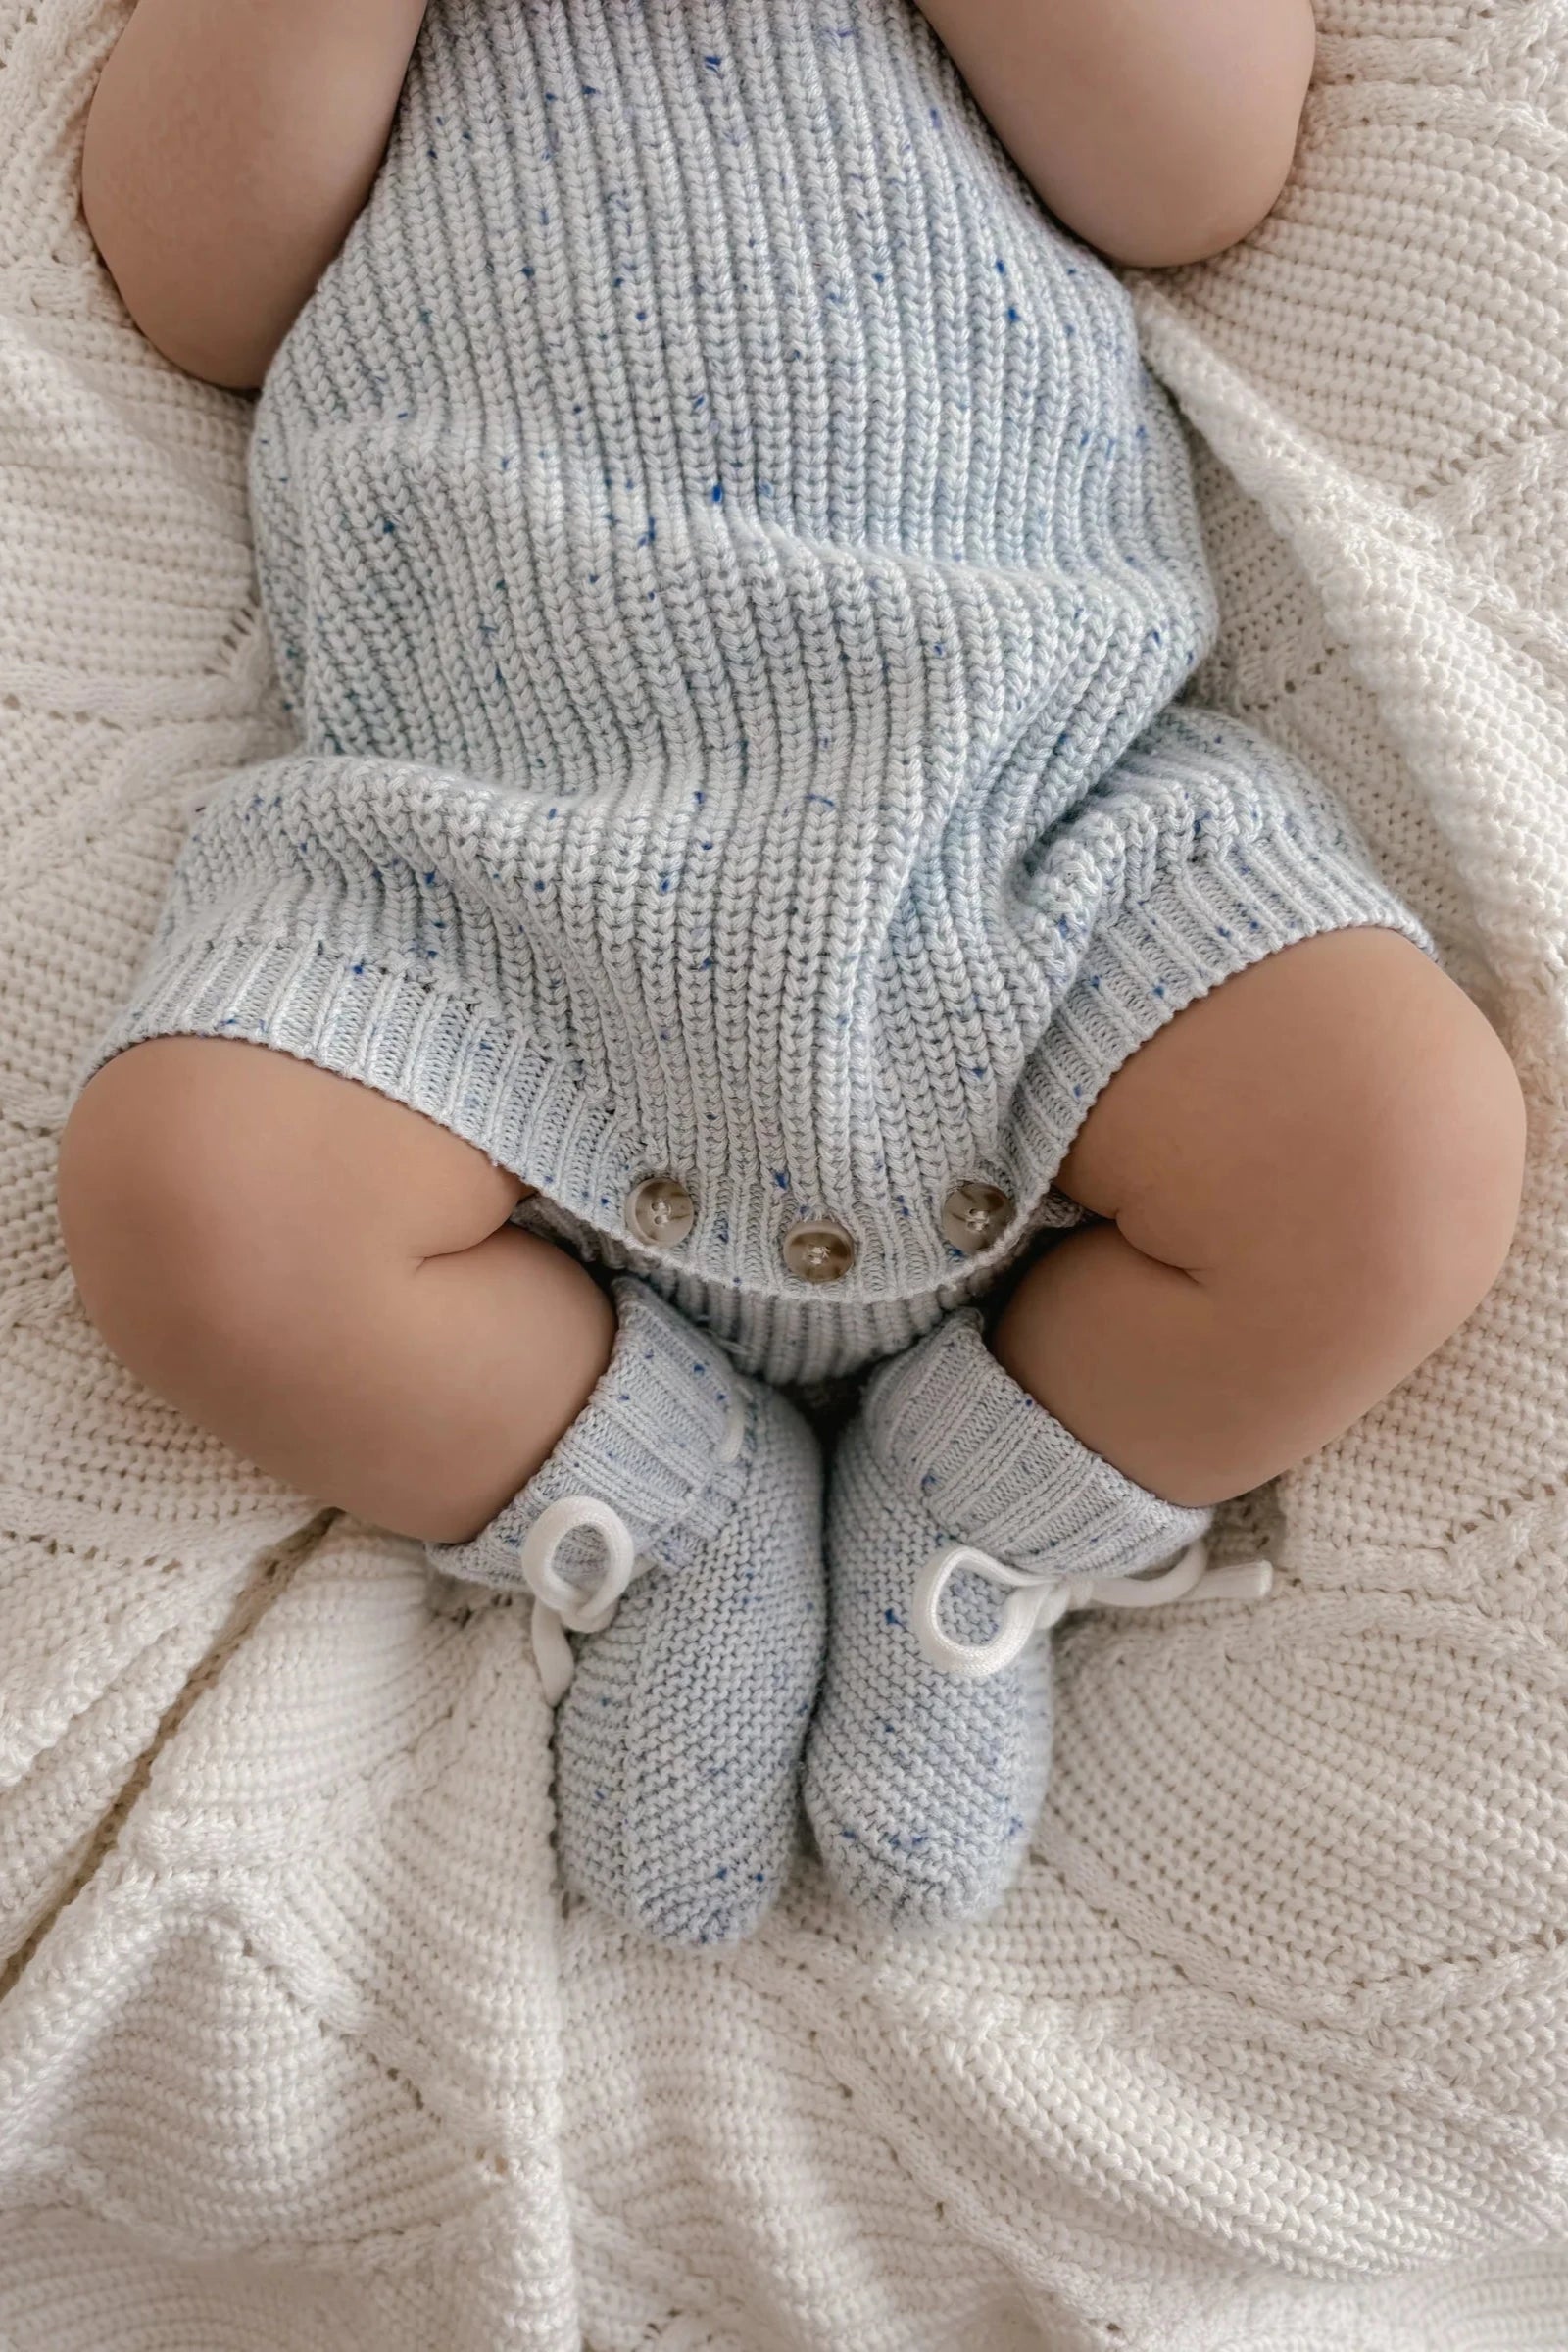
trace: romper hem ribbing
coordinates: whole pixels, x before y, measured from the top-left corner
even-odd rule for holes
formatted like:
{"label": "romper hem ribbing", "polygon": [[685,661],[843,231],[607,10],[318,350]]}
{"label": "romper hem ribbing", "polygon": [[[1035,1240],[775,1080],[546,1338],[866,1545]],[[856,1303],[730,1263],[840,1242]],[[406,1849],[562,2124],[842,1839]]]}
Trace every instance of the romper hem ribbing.
{"label": "romper hem ribbing", "polygon": [[[429,0],[372,191],[278,350],[258,400],[248,469],[263,606],[302,749],[220,784],[194,818],[136,997],[98,1055],[168,1031],[259,1040],[413,1104],[540,1190],[526,1220],[593,1258],[647,1274],[752,1370],[808,1384],[893,1351],[993,1277],[1054,1216],[1051,1178],[1104,1080],[1169,1015],[1258,956],[1321,930],[1373,921],[1424,937],[1375,876],[1347,820],[1299,763],[1240,720],[1179,702],[1213,637],[1216,608],[1181,423],[1142,362],[1127,289],[1040,207],[911,0],[837,0],[830,21],[792,0]],[[696,1216],[678,1250],[652,1255],[626,1225],[628,1194],[656,1174],[686,1185]],[[944,1200],[976,1181],[1014,1203],[986,1255],[965,1259],[943,1237]],[[827,1218],[856,1246],[844,1279],[811,1288],[783,1261],[790,1227]]]}
{"label": "romper hem ribbing", "polygon": [[[1393,928],[1437,958],[1429,933],[1369,867],[1329,802],[1279,801],[1267,828],[1210,851],[1195,845],[1094,930],[1011,1098],[1010,1114],[983,1158],[959,1152],[920,1199],[822,1202],[854,1230],[860,1251],[852,1273],[827,1292],[790,1275],[778,1248],[793,1214],[727,1188],[721,1172],[675,1164],[697,1200],[697,1224],[681,1248],[654,1252],[627,1240],[618,1217],[638,1180],[665,1166],[640,1119],[620,1119],[569,1055],[552,1054],[509,1017],[501,932],[459,893],[407,869],[399,878],[408,934],[444,933],[439,980],[354,926],[355,896],[300,865],[247,905],[225,900],[219,880],[223,829],[242,823],[261,777],[251,770],[199,813],[193,844],[217,821],[212,870],[193,874],[190,844],[182,869],[187,888],[172,903],[133,998],[81,1073],[81,1083],[114,1054],[163,1034],[198,1035],[259,1043],[375,1089],[448,1128],[543,1196],[535,1217],[594,1263],[640,1272],[732,1349],[741,1368],[783,1384],[829,1380],[903,1349],[953,1306],[980,1294],[1028,1240],[1056,1170],[1099,1094],[1122,1063],[1182,1008],[1268,955],[1320,933],[1362,925]],[[938,1220],[945,1189],[974,1174],[998,1177],[1017,1201],[1019,1214],[992,1250],[967,1259],[943,1241]]]}

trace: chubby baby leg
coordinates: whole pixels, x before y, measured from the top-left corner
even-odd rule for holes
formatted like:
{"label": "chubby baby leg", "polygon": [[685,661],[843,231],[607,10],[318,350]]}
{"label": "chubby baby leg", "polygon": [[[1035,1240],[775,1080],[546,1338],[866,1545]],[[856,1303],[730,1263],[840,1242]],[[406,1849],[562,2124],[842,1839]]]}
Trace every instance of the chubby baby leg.
{"label": "chubby baby leg", "polygon": [[[963,1310],[874,1376],[836,1463],[829,1522],[833,1638],[805,1775],[806,1802],[828,1873],[853,1900],[899,1924],[933,1926],[976,1919],[998,1901],[1018,1870],[1050,1772],[1054,1694],[1049,1628],[1067,1606],[1155,1606],[1195,1589],[1211,1504],[1265,1480],[1325,1443],[1396,1383],[1474,1308],[1501,1265],[1518,1208],[1525,1125],[1519,1088],[1500,1043],[1472,1004],[1399,934],[1369,929],[1321,936],[1274,955],[1182,1012],[1125,1064],[1091,1113],[1057,1181],[1107,1222],[1073,1232],[1031,1268],[1007,1301],[988,1350],[978,1314]],[[1203,1590],[1243,1596],[1225,1576]]]}
{"label": "chubby baby leg", "polygon": [[441,1542],[472,1537],[538,1467],[579,1412],[610,1358],[616,1318],[601,1289],[574,1258],[507,1222],[523,1189],[471,1146],[391,1099],[265,1047],[234,1041],[170,1036],[137,1046],[108,1062],[85,1087],[68,1121],[60,1152],[59,1204],[64,1237],[86,1311],[112,1348],[144,1382],[234,1448],[300,1490],[403,1534]]}
{"label": "chubby baby leg", "polygon": [[300,1490],[424,1542],[445,1573],[534,1597],[534,1645],[556,1715],[557,1848],[565,1885],[656,1938],[682,1944],[731,1940],[753,1930],[785,1882],[795,1842],[800,1756],[820,1670],[824,1626],[818,1456],[811,1434],[781,1397],[736,1377],[722,1351],[631,1277],[603,1291],[572,1257],[507,1223],[521,1187],[446,1130],[372,1091],[254,1044],[172,1037],[131,1048],[93,1076],[69,1120],[59,1166],[61,1221],[86,1310],[122,1361],[195,1419]]}
{"label": "chubby baby leg", "polygon": [[1158,1495],[1185,1505],[1209,1504],[1255,1487],[1324,1446],[1396,1385],[1470,1314],[1495,1279],[1514,1232],[1522,1180],[1526,1113],[1516,1076],[1500,1041],[1471,1001],[1409,942],[1392,930],[1356,929],[1313,937],[1262,960],[1177,1015],[1120,1069],[1089,1114],[1056,1183],[1105,1222],[1077,1230],[1036,1263],[1010,1298],[992,1344],[1011,1377],[1091,1448]]}

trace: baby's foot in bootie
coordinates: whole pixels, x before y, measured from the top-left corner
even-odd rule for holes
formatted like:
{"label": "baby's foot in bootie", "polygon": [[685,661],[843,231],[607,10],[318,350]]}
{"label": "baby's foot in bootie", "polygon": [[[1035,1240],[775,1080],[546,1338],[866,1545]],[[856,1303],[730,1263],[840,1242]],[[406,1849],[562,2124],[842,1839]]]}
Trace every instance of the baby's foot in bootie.
{"label": "baby's foot in bootie", "polygon": [[[828,1510],[829,1651],[821,1701],[808,1739],[805,1802],[828,1875],[845,1896],[893,1923],[925,1927],[975,1921],[996,1906],[1020,1868],[1049,1778],[1053,1720],[1050,1626],[1072,1604],[1149,1605],[1196,1591],[1244,1598],[1266,1589],[1265,1571],[1205,1571],[1200,1539],[1212,1513],[1166,1503],[1092,1452],[1011,1380],[986,1348],[978,1314],[962,1311],[871,1379],[834,1465]],[[1168,1577],[1132,1581],[1182,1552]]]}
{"label": "baby's foot in bootie", "polygon": [[613,1284],[619,1330],[610,1364],[578,1418],[522,1492],[470,1543],[427,1547],[433,1566],[448,1575],[534,1594],[534,1643],[548,1696],[554,1701],[559,1861],[565,1886],[657,1940],[691,1945],[735,1941],[755,1929],[787,1877],[798,1834],[800,1755],[820,1677],[825,1631],[818,1446],[799,1415],[766,1386],[739,1378],[721,1349],[633,1277]]}

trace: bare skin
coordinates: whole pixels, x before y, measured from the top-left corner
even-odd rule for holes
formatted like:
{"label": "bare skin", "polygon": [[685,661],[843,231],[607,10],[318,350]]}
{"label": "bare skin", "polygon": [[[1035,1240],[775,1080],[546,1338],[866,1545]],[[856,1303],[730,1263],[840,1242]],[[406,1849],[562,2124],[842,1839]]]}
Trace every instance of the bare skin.
{"label": "bare skin", "polygon": [[[1210,1503],[1263,1482],[1330,1441],[1426,1357],[1476,1307],[1501,1265],[1517,1215],[1524,1149],[1524,1106],[1509,1057],[1471,1001],[1397,934],[1363,929],[1313,939],[1263,960],[1182,1012],[1124,1065],[1092,1108],[1058,1179],[1105,1222],[1073,1232],[1034,1265],[1010,1300],[994,1345],[1003,1363],[1061,1421],[1129,1475],[1178,1503]],[[387,1098],[260,1046],[173,1037],[132,1048],[93,1077],[68,1122],[59,1164],[61,1223],[86,1310],[117,1355],[192,1418],[294,1486],[413,1537],[457,1541],[472,1536],[532,1473],[577,1413],[610,1355],[614,1320],[603,1294],[576,1260],[506,1222],[522,1189],[469,1145]]]}
{"label": "bare skin", "polygon": [[[103,71],[89,113],[83,158],[83,205],[89,227],[133,318],[152,343],[188,371],[236,388],[253,388],[364,201],[385,144],[425,0],[141,0]],[[1200,259],[1246,236],[1274,204],[1290,165],[1314,52],[1311,0],[920,0],[1003,142],[1057,218],[1114,261],[1154,267]]]}
{"label": "bare skin", "polygon": [[[1174,1502],[1214,1502],[1273,1476],[1335,1437],[1442,1343],[1485,1296],[1509,1247],[1523,1179],[1524,1104],[1502,1045],[1466,997],[1396,934],[1361,930],[1305,942],[1222,984],[1133,1055],[1091,1110],[1057,1182],[1102,1221],[1070,1235],[1032,1267],[1009,1300],[993,1342],[1002,1363],[1087,1444]],[[61,1145],[62,1229],[87,1313],[125,1364],[198,1422],[298,1489],[413,1537],[459,1542],[474,1534],[537,1468],[585,1402],[614,1340],[612,1307],[581,1264],[508,1223],[522,1188],[471,1147],[386,1097],[258,1046],[173,1037],[133,1048],[99,1071],[75,1103]],[[167,356],[217,383],[254,386],[364,200],[382,153],[424,0],[142,0],[108,64],[89,118],[83,172],[86,217],[135,319]],[[1246,234],[1272,205],[1288,168],[1312,56],[1308,0],[921,0],[1005,145],[1059,218],[1114,260],[1156,265],[1201,258]]]}
{"label": "bare skin", "polygon": [[67,1248],[88,1314],[121,1360],[191,1418],[293,1486],[401,1533],[435,1541],[473,1534],[515,1492],[576,1417],[609,1358],[615,1323],[611,1303],[576,1259],[507,1222],[524,1188],[449,1131],[371,1090],[258,1045],[178,1036],[140,1045],[107,1064],[82,1093],[64,1131],[58,1201]]}
{"label": "bare skin", "polygon": [[1365,928],[1312,938],[1262,960],[1185,1010],[1128,1060],[1098,1099],[1055,1181],[1105,1223],[1079,1229],[1038,1261],[1010,1298],[993,1343],[1002,1363],[1086,1444],[1168,1500],[1198,1506],[1244,1493],[1324,1446],[1400,1382],[1470,1315],[1499,1272],[1517,1219],[1525,1152],[1525,1109],[1517,1076],[1496,1035],[1470,1000],[1398,933]]}
{"label": "bare skin", "polygon": [[1290,169],[1314,55],[1315,29],[1310,0],[920,0],[922,11],[949,50],[997,134],[1046,204],[1084,240],[1120,264],[1167,267],[1213,255],[1247,236],[1276,203]]}
{"label": "bare skin", "polygon": [[187,371],[234,388],[253,388],[365,201],[381,157],[426,0],[141,0],[104,68],[89,112],[81,166],[86,221],[136,323],[164,354]]}

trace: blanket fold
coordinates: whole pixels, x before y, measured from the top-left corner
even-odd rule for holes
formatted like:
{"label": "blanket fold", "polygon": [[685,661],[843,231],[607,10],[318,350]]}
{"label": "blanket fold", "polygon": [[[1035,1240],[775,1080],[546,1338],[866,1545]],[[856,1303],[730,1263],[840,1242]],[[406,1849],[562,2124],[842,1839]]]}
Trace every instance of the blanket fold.
{"label": "blanket fold", "polygon": [[10,882],[0,964],[0,2325],[9,2352],[1556,2352],[1567,2336],[1565,1555],[1568,1551],[1568,613],[1565,610],[1568,22],[1565,0],[1321,0],[1319,64],[1295,172],[1273,216],[1241,251],[1133,287],[1147,353],[1193,426],[1220,634],[1192,690],[1319,774],[1516,1054],[1532,1104],[1530,1167],[1515,1250],[1484,1307],[1392,1397],[1324,1454],[1225,1513],[1216,1558],[1274,1558],[1277,1595],[1258,1608],[1085,1620],[1063,1638],[1056,1775],[1029,1871],[998,1920],[952,1941],[891,1945],[829,1903],[809,1865],[760,1940],[717,1960],[641,1949],[553,1892],[547,1721],[512,1606],[426,1585],[415,1550],[290,1496],[144,1396],[108,1358],[74,1299],[52,1212],[53,1148],[74,1066],[127,992],[189,815],[213,780],[289,741],[257,620],[242,503],[248,403],[184,381],[135,336],[94,256],[76,208],[81,121],[122,8],[103,0],[0,0],[0,823]]}

